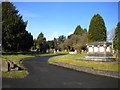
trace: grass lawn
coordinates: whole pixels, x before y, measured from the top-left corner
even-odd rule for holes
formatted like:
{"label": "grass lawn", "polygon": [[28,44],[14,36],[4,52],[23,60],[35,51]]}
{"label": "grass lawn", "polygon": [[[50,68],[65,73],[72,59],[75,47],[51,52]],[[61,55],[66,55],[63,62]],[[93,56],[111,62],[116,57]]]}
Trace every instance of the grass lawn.
{"label": "grass lawn", "polygon": [[60,54],[68,54],[68,52],[56,52],[56,53],[44,54],[39,54],[35,56],[47,56]]}
{"label": "grass lawn", "polygon": [[3,57],[2,61],[3,60],[6,59],[11,61],[15,63],[13,64],[16,64],[21,67],[23,67],[21,64],[23,59],[30,58],[32,58],[36,56],[28,55],[23,55],[19,54],[21,55],[2,55],[2,59]]}
{"label": "grass lawn", "polygon": [[55,53],[46,54],[34,53],[29,53],[25,55],[17,53],[19,54],[17,55],[2,55],[2,59],[3,57],[2,61],[3,60],[6,59],[11,61],[15,63],[13,64],[16,64],[20,67],[24,69],[25,70],[17,71],[13,71],[2,73],[2,77],[11,78],[24,78],[25,77],[30,73],[28,72],[27,71],[23,65],[21,64],[23,61],[24,60],[27,58],[33,58],[37,56],[46,56],[60,54],[67,54],[64,52],[61,52],[57,53],[53,54]]}
{"label": "grass lawn", "polygon": [[2,73],[2,77],[9,78],[22,78],[26,77],[29,73],[28,71],[24,70],[20,71],[13,71]]}
{"label": "grass lawn", "polygon": [[81,66],[92,67],[95,69],[103,70],[112,71],[120,71],[118,68],[119,66],[120,68],[120,64],[116,63],[101,62],[96,62],[82,61],[75,61],[75,59],[81,59],[85,57],[87,55],[85,54],[70,54],[66,55],[60,56],[51,57],[48,61],[49,63],[53,61],[56,62],[61,62],[70,64],[75,65]]}
{"label": "grass lawn", "polygon": [[3,58],[2,60],[4,60],[6,59],[11,61],[15,63],[13,64],[16,64],[20,67],[24,69],[25,70],[19,71],[14,71],[6,72],[2,73],[2,77],[6,77],[13,78],[14,77],[15,78],[20,77],[18,78],[22,78],[28,75],[29,74],[25,69],[23,65],[21,64],[23,60],[24,59],[28,58],[32,58],[36,56],[28,55],[23,55],[19,54],[21,55],[2,55],[2,59]]}

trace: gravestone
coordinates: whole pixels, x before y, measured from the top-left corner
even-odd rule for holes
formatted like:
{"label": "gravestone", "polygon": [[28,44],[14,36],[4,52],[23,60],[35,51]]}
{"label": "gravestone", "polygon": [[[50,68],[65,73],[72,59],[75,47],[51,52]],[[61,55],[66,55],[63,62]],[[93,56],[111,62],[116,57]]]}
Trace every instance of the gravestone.
{"label": "gravestone", "polygon": [[2,72],[7,72],[9,67],[8,68],[8,64],[7,60],[2,60]]}
{"label": "gravestone", "polygon": [[69,54],[77,54],[77,50],[73,51],[70,51]]}
{"label": "gravestone", "polygon": [[23,69],[15,64],[11,61],[9,60],[3,59],[2,62],[2,72],[6,72],[14,70],[23,70]]}

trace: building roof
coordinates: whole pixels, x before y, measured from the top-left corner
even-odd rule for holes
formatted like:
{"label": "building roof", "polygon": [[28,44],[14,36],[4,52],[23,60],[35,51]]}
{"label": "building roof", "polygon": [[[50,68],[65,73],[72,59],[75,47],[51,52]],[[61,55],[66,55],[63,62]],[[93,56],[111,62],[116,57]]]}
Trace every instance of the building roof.
{"label": "building roof", "polygon": [[113,43],[104,41],[102,42],[96,42],[86,44],[88,45],[104,45],[102,44],[113,45],[111,44]]}

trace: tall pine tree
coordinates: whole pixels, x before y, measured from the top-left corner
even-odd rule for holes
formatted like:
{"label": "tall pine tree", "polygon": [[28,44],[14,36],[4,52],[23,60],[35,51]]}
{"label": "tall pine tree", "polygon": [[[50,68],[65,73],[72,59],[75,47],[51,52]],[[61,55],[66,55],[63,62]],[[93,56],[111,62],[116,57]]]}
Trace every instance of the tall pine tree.
{"label": "tall pine tree", "polygon": [[88,36],[88,41],[89,43],[99,41],[106,41],[107,36],[106,35],[106,29],[104,21],[102,17],[98,14],[97,14],[93,16],[90,23],[89,27]]}
{"label": "tall pine tree", "polygon": [[24,22],[21,15],[17,13],[19,12],[13,4],[9,2],[2,2],[2,41],[3,49],[6,51],[28,51],[30,49],[33,44],[33,36],[29,33],[26,31],[27,22]]}
{"label": "tall pine tree", "polygon": [[78,35],[82,35],[83,34],[83,30],[80,25],[78,25],[75,30],[73,34]]}

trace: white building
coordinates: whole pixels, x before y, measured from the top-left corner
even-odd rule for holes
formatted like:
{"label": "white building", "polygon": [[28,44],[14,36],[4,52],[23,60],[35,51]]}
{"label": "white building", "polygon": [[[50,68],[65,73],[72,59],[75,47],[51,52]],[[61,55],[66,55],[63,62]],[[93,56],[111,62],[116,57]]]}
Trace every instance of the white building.
{"label": "white building", "polygon": [[113,59],[112,54],[112,43],[108,42],[92,42],[94,43],[89,43],[87,44],[87,48],[88,50],[87,55],[85,59],[94,60],[107,61],[107,60],[110,61],[108,60]]}
{"label": "white building", "polygon": [[96,53],[94,52],[98,53],[101,53],[112,52],[112,43],[108,42],[96,42],[92,43],[88,43],[87,45],[88,51],[88,53]]}

